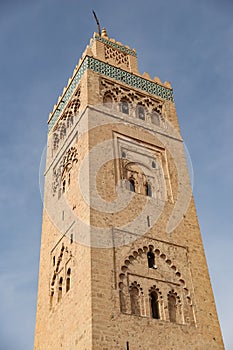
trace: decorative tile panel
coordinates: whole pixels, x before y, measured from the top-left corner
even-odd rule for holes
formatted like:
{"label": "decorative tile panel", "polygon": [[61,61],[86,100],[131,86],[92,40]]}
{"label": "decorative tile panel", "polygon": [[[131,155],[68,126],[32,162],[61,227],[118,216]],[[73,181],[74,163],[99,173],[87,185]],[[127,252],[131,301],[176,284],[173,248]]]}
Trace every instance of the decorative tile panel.
{"label": "decorative tile panel", "polygon": [[167,100],[174,102],[173,94],[172,90],[158,84],[136,75],[125,71],[121,69],[98,60],[92,57],[87,56],[84,60],[79,69],[65,93],[62,99],[59,103],[52,117],[49,122],[49,131],[52,129],[58,119],[65,108],[71,96],[75,90],[84,73],[86,69],[90,69],[95,72],[113,79],[128,85],[134,88],[140,89],[150,94],[155,95]]}
{"label": "decorative tile panel", "polygon": [[119,43],[113,42],[111,41],[99,36],[100,35],[94,35],[94,40],[97,40],[105,44],[121,51],[127,54],[129,54],[133,56],[137,57],[136,51],[133,50],[122,45],[117,44]]}

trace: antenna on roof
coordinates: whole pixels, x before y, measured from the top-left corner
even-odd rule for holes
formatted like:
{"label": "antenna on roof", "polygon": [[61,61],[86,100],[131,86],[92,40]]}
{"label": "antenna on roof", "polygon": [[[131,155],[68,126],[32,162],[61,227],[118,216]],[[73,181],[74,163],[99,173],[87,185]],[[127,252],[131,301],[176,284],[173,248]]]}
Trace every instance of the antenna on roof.
{"label": "antenna on roof", "polygon": [[93,9],[92,11],[97,24],[98,29],[98,33],[101,37],[100,24],[95,12],[94,11]]}

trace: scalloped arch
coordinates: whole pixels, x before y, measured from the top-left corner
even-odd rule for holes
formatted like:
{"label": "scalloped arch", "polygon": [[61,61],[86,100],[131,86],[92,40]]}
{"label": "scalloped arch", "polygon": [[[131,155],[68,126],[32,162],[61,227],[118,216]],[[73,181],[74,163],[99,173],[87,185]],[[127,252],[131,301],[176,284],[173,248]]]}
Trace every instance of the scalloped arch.
{"label": "scalloped arch", "polygon": [[122,271],[119,276],[121,281],[125,280],[127,271],[129,267],[136,260],[137,262],[137,257],[143,255],[141,254],[146,254],[150,247],[153,247],[154,250],[157,256],[161,259],[168,264],[168,265],[173,271],[175,275],[175,276],[181,285],[186,295],[186,297],[189,301],[189,304],[191,299],[189,290],[186,286],[185,279],[181,278],[182,274],[181,273],[173,263],[171,259],[167,257],[165,253],[161,252],[157,247],[156,250],[152,244],[147,245],[149,246],[144,246],[137,249],[138,250],[134,249],[133,253],[126,257],[124,261],[124,265],[121,266],[121,271]]}

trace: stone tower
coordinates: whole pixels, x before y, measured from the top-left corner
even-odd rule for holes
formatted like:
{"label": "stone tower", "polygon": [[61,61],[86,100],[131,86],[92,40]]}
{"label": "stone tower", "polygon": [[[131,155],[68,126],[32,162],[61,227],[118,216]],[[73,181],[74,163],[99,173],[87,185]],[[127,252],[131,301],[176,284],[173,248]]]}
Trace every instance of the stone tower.
{"label": "stone tower", "polygon": [[205,350],[224,349],[194,204],[182,138],[180,134],[171,84],[167,82],[162,83],[156,76],[153,80],[146,72],[142,75],[138,72],[136,51],[108,37],[105,28],[100,35],[95,33],[51,113],[48,122],[49,126],[45,175],[44,200],[35,343],[35,350],[145,350],[154,349]]}

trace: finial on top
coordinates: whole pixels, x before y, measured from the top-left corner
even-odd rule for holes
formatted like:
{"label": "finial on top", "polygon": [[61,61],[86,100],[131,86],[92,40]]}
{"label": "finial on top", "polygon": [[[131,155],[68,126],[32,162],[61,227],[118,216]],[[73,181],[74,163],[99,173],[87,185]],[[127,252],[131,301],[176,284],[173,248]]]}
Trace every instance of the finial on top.
{"label": "finial on top", "polygon": [[100,24],[95,12],[94,11],[93,9],[92,11],[97,24],[98,32],[99,36],[101,36],[100,25]]}
{"label": "finial on top", "polygon": [[102,37],[108,38],[107,32],[105,27],[104,29],[103,27],[101,34]]}

